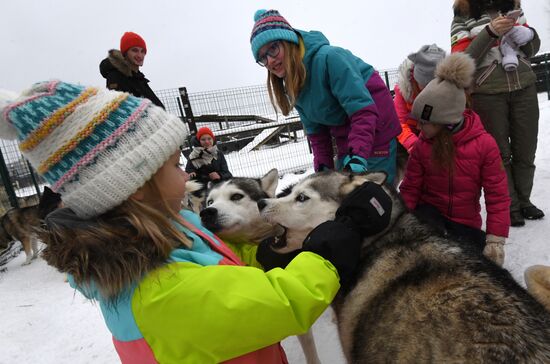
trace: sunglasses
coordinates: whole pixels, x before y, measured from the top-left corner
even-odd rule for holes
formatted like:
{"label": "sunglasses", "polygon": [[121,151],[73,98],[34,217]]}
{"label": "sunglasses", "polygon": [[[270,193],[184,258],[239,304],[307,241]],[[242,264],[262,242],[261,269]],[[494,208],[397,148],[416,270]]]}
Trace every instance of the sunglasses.
{"label": "sunglasses", "polygon": [[277,57],[280,51],[280,46],[281,46],[279,41],[276,41],[271,43],[267,49],[263,54],[259,56],[258,60],[256,61],[260,66],[265,67],[267,66],[268,62],[268,56],[273,59],[273,58]]}

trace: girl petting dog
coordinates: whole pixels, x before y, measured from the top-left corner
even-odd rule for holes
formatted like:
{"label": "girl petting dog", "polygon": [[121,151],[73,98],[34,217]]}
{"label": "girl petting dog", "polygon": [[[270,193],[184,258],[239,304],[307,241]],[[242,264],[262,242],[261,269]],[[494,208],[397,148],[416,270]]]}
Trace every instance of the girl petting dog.
{"label": "girl petting dog", "polygon": [[[422,90],[413,103],[412,116],[418,121],[421,131],[420,137],[412,151],[400,189],[401,194],[408,208],[430,219],[431,224],[439,224],[444,233],[466,242],[473,241],[478,249],[497,264],[502,265],[504,260],[504,251],[503,247],[510,225],[509,209],[510,203],[507,187],[506,175],[496,142],[484,129],[477,114],[466,107],[466,89],[471,83],[475,67],[474,60],[465,54],[458,53],[445,58],[436,68],[436,77]],[[480,199],[483,190],[487,214],[486,233],[481,230]]]}
{"label": "girl petting dog", "polygon": [[332,46],[322,33],[317,31],[304,31],[292,28],[277,10],[258,10],[254,17],[255,22],[250,39],[253,55],[257,63],[268,70],[267,86],[271,101],[287,116],[295,106],[298,112],[313,151],[315,171],[334,168],[333,138],[337,148],[337,159],[336,168],[358,172],[382,170],[387,172],[390,184],[395,177],[396,161],[396,137],[401,131],[390,93],[382,79],[373,67],[343,48]]}
{"label": "girl petting dog", "polygon": [[[46,216],[46,227],[41,237],[47,245],[42,254],[48,264],[69,275],[70,284],[88,298],[98,302],[122,363],[286,363],[286,357],[278,341],[290,335],[304,333],[329,304],[339,288],[339,279],[345,281],[356,265],[362,234],[351,227],[345,228],[338,236],[312,233],[303,252],[296,256],[285,269],[262,270],[247,266],[214,235],[202,226],[199,217],[188,211],[180,211],[188,175],[180,167],[180,147],[186,136],[184,123],[148,101],[120,92],[90,88],[57,81],[36,84],[17,99],[0,99],[0,138],[19,139],[23,154],[52,187],[63,196],[64,207]],[[362,211],[356,209],[352,212],[340,211],[341,216],[357,219]],[[324,228],[340,231],[343,224],[333,221],[324,224]]]}

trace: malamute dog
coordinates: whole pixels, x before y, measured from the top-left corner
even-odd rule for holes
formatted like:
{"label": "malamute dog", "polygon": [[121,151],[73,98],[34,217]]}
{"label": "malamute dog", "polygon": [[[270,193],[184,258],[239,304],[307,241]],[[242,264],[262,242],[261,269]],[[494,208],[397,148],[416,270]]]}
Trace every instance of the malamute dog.
{"label": "malamute dog", "polygon": [[[201,220],[203,225],[218,236],[225,242],[236,248],[243,244],[258,244],[265,239],[280,235],[284,230],[278,225],[272,224],[260,217],[257,202],[261,199],[275,196],[278,180],[278,172],[275,168],[259,179],[239,177],[235,177],[217,184],[209,185],[206,200],[206,208],[200,212]],[[298,336],[307,364],[320,364],[312,332],[309,331],[305,334]]]}
{"label": "malamute dog", "polygon": [[8,247],[9,243],[14,240],[20,241],[24,249],[26,255],[26,259],[23,265],[30,264],[31,260],[36,258],[38,253],[38,244],[36,234],[36,230],[39,228],[42,221],[46,215],[56,209],[61,202],[61,195],[52,191],[49,187],[45,187],[41,198],[38,205],[12,209],[7,211],[0,219],[0,251]]}
{"label": "malamute dog", "polygon": [[394,188],[385,184],[386,173],[352,175],[335,172],[321,172],[309,176],[289,190],[285,196],[260,200],[261,215],[270,222],[284,227],[287,231],[279,241],[284,252],[300,248],[304,239],[312,229],[322,222],[334,218],[335,212],[343,198],[358,185],[368,181],[380,184],[393,201],[390,223],[386,229],[377,235],[365,238],[356,280],[350,287],[343,287],[333,302],[342,348],[349,363],[550,363],[550,313],[513,279],[510,274],[467,246],[442,237],[407,210]]}

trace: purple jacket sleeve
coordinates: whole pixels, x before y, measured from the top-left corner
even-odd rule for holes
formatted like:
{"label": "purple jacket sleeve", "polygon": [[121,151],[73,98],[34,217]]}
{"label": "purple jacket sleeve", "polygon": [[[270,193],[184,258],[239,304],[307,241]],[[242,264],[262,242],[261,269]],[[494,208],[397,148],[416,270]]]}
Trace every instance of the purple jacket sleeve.
{"label": "purple jacket sleeve", "polygon": [[332,142],[330,133],[328,128],[324,127],[319,131],[321,132],[315,134],[311,134],[307,136],[310,142],[312,148],[314,159],[314,170],[319,171],[322,165],[323,165],[330,169],[334,169],[334,164]]}
{"label": "purple jacket sleeve", "polygon": [[376,127],[379,116],[376,105],[374,103],[359,110],[350,116],[351,128],[348,139],[348,144],[353,154],[358,155],[366,159],[370,157],[374,142],[376,131]]}

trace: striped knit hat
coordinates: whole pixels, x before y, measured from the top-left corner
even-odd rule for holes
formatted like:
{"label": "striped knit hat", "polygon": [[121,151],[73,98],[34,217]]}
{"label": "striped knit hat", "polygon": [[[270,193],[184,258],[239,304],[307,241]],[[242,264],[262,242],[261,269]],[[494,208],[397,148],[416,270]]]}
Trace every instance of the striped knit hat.
{"label": "striped knit hat", "polygon": [[54,191],[61,193],[65,206],[72,208],[79,217],[88,218],[104,213],[125,201],[140,187],[153,176],[164,163],[182,144],[187,134],[185,126],[178,117],[166,113],[162,108],[152,105],[149,100],[135,97],[129,94],[105,89],[90,88],[58,81],[50,81],[36,84],[16,99],[0,94],[0,138],[19,140],[19,147],[23,154],[51,186]]}
{"label": "striped knit hat", "polygon": [[253,54],[256,61],[258,61],[258,53],[261,48],[268,43],[277,40],[284,40],[298,44],[299,42],[297,34],[284,17],[281,16],[277,10],[266,10],[262,9],[255,12],[254,19],[255,23],[251,35],[250,41]]}

